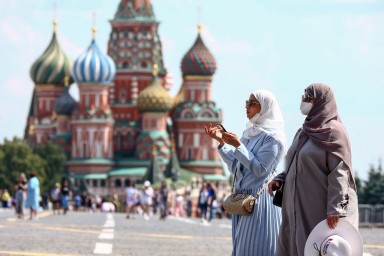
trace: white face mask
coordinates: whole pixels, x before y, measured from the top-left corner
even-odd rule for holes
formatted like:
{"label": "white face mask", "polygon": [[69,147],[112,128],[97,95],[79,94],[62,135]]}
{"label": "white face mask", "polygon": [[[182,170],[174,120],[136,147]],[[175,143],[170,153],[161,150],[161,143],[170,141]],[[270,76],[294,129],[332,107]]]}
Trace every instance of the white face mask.
{"label": "white face mask", "polygon": [[301,102],[300,109],[301,113],[304,115],[308,115],[313,106],[313,103],[307,102]]}

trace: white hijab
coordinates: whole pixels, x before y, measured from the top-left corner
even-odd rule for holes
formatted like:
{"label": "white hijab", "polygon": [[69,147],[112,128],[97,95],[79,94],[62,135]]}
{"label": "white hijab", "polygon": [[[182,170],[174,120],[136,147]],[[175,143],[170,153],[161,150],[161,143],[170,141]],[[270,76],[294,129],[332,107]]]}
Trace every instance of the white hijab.
{"label": "white hijab", "polygon": [[261,133],[261,132],[265,132],[269,135],[280,141],[283,147],[284,153],[285,156],[286,146],[286,136],[284,130],[284,120],[279,106],[277,101],[275,97],[271,92],[264,90],[258,90],[252,93],[260,104],[261,108],[260,113],[257,114],[249,120],[246,125],[246,128],[243,133],[243,138],[249,139]]}

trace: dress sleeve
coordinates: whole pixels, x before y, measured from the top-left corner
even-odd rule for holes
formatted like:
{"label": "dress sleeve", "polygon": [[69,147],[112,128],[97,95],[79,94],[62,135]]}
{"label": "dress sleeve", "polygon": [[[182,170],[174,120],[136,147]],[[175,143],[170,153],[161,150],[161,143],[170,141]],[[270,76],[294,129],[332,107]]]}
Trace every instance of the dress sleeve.
{"label": "dress sleeve", "polygon": [[275,162],[280,151],[281,145],[277,140],[270,136],[267,136],[262,145],[257,152],[251,152],[242,144],[237,148],[235,150],[233,154],[244,167],[252,171],[255,175],[259,177],[265,175],[268,171],[269,173],[274,162]]}
{"label": "dress sleeve", "polygon": [[222,146],[218,145],[218,150],[219,154],[227,166],[229,171],[233,174],[235,173],[236,164],[237,162],[235,157],[234,157],[232,148],[229,145],[225,144]]}
{"label": "dress sleeve", "polygon": [[327,162],[330,173],[328,176],[328,194],[327,215],[338,215],[341,217],[347,216],[348,203],[349,197],[348,193],[350,188],[349,187],[349,170],[345,163],[341,159],[337,157],[332,154],[328,154],[327,158]]}

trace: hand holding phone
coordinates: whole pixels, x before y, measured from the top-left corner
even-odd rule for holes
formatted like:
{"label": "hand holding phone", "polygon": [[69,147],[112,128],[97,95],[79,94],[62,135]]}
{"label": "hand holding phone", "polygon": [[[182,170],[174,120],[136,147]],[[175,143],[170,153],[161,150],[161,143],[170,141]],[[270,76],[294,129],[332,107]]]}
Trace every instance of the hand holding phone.
{"label": "hand holding phone", "polygon": [[222,134],[222,132],[227,132],[227,131],[222,124],[216,124],[216,126]]}

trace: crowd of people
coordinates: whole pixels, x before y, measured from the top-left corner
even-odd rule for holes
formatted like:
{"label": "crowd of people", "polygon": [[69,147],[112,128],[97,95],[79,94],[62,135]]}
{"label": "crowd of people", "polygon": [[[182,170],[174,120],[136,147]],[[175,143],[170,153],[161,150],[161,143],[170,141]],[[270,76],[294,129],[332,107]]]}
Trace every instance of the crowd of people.
{"label": "crowd of people", "polygon": [[[18,178],[14,186],[14,190],[10,192],[5,189],[0,191],[0,196],[3,208],[14,208],[16,214],[18,218],[23,219],[27,218],[33,220],[38,219],[38,212],[46,210],[51,210],[54,215],[65,214],[70,210],[74,211],[89,212],[93,213],[98,212],[125,212],[127,220],[141,217],[147,220],[154,217],[164,220],[170,215],[178,217],[200,217],[202,222],[206,223],[210,221],[214,218],[219,218],[223,217],[223,210],[221,206],[221,200],[217,200],[216,195],[216,190],[211,183],[203,182],[199,185],[191,190],[176,190],[172,185],[168,185],[166,180],[162,181],[160,186],[154,186],[147,180],[137,188],[135,180],[129,181],[123,193],[114,193],[113,195],[106,197],[84,193],[75,193],[71,190],[67,179],[63,178],[60,182],[56,182],[51,190],[47,192],[40,193],[40,186],[39,181],[34,172],[31,172],[29,181],[24,173],[20,173]],[[29,210],[29,218],[27,215],[25,210]]]}

